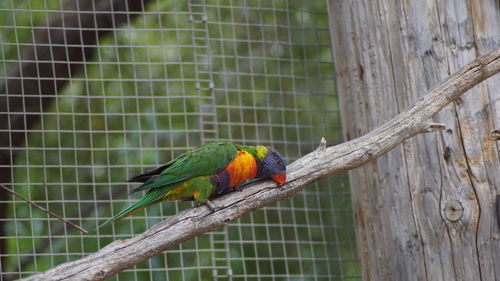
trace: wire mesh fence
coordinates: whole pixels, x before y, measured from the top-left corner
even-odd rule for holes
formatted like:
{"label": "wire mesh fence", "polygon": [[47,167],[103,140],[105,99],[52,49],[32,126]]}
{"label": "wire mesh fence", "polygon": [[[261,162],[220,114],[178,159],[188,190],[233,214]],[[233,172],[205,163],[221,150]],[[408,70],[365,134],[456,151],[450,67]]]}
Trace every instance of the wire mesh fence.
{"label": "wire mesh fence", "polygon": [[[290,162],[314,149],[324,135],[330,144],[341,142],[340,120],[333,73],[326,1],[242,0],[139,1],[140,5],[117,9],[101,9],[96,1],[81,0],[70,6],[61,1],[7,0],[0,3],[0,84],[9,85],[11,80],[30,80],[38,86],[30,88],[23,84],[19,111],[14,103],[6,102],[0,112],[7,122],[0,127],[0,134],[9,140],[0,143],[8,159],[0,164],[5,174],[1,183],[92,231],[102,221],[139,198],[142,194],[127,196],[128,191],[135,186],[123,182],[137,173],[153,168],[198,145],[216,140],[226,140],[238,143],[272,145]],[[291,199],[249,214],[219,230],[199,236],[115,276],[111,280],[360,280],[347,177],[340,175],[313,184]],[[10,280],[27,276],[96,251],[113,240],[127,238],[193,204],[189,202],[170,202],[151,207],[111,226],[86,234],[76,232],[15,198],[1,196],[0,227],[4,233],[0,240],[1,269],[0,280]],[[55,52],[83,54],[70,65]],[[4,87],[4,95],[11,100],[20,96],[12,87]],[[34,64],[40,68],[30,77],[24,66]],[[109,26],[100,26],[101,16],[110,15]],[[74,42],[66,38],[74,30],[81,38]],[[38,40],[39,33],[46,31],[47,41]],[[9,125],[19,118],[24,125],[19,127]],[[22,55],[30,48],[35,49],[33,56]],[[65,35],[59,42],[55,38],[59,30]],[[50,83],[52,92],[44,92],[45,83]],[[39,69],[45,65],[51,70],[47,74]],[[84,36],[93,36],[95,40],[86,40]]]}

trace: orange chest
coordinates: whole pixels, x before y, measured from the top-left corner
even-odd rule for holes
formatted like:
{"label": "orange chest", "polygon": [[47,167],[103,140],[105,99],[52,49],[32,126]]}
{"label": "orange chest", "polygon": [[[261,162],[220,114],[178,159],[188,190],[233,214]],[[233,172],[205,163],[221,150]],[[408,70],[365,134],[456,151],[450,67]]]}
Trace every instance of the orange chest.
{"label": "orange chest", "polygon": [[240,150],[234,160],[230,162],[226,169],[229,175],[230,183],[229,181],[229,186],[233,187],[237,185],[244,180],[254,178],[257,174],[257,164],[255,158],[249,153],[245,151]]}

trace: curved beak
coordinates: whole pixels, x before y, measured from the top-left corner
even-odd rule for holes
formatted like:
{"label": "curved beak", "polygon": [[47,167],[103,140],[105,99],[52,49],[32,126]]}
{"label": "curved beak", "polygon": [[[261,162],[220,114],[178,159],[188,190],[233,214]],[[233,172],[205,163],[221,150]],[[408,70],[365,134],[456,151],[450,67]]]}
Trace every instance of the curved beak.
{"label": "curved beak", "polygon": [[286,180],[286,173],[284,172],[279,174],[278,174],[272,177],[272,180],[278,184],[278,186],[280,186],[284,184],[285,184]]}

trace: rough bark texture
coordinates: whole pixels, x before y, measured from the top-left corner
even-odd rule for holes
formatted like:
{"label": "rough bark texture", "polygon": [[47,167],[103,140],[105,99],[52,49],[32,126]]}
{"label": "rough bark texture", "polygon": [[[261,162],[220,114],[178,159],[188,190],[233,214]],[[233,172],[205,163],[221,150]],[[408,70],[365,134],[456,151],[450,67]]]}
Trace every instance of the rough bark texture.
{"label": "rough bark texture", "polygon": [[[491,137],[491,132],[500,127],[500,78],[499,75],[476,87],[435,116],[434,121],[447,124],[448,129],[437,134],[422,135],[407,141],[386,155],[350,173],[351,186],[356,225],[358,246],[365,280],[500,280],[500,248],[498,227],[495,211],[495,195],[500,192],[500,167],[497,143]],[[329,0],[332,40],[345,137],[349,140],[367,133],[384,123],[423,95],[429,89],[467,63],[480,55],[499,48],[500,44],[500,2],[493,0],[445,0],[425,1],[353,0],[339,1]]]}
{"label": "rough bark texture", "polygon": [[275,202],[292,196],[310,183],[324,177],[360,166],[382,155],[406,139],[420,133],[443,129],[441,125],[429,122],[430,118],[445,106],[458,98],[463,93],[478,83],[500,71],[500,49],[473,62],[432,91],[412,107],[377,129],[359,138],[327,149],[323,141],[317,150],[299,159],[287,167],[287,184],[278,188],[268,181],[248,185],[242,192],[234,192],[212,202],[219,209],[212,213],[205,206],[189,209],[155,225],[143,233],[132,238],[113,242],[94,254],[78,260],[60,265],[48,271],[33,276],[24,280],[102,280],[199,234],[216,229],[247,213]]}
{"label": "rough bark texture", "polygon": [[[27,46],[23,51],[17,67],[9,71],[4,83],[0,87],[0,183],[11,184],[11,167],[19,151],[10,149],[24,145],[29,129],[39,122],[41,114],[50,104],[55,96],[84,66],[84,62],[92,59],[97,41],[108,33],[115,27],[128,22],[138,15],[137,11],[142,11],[149,0],[65,0],[62,6],[61,12],[54,14],[44,25],[47,29],[39,29],[33,32],[32,45]],[[0,236],[4,235],[2,218],[6,217],[7,204],[0,204]],[[4,190],[0,190],[0,201],[8,200],[8,195]],[[4,245],[5,240],[0,240],[0,254],[5,252]]]}

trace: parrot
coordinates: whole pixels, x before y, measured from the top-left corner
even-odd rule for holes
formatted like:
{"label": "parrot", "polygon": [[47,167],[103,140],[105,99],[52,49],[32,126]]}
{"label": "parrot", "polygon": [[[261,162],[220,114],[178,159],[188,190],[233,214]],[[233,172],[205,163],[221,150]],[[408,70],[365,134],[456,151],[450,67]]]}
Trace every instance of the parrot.
{"label": "parrot", "polygon": [[215,208],[209,199],[226,193],[232,189],[238,189],[238,184],[248,179],[258,178],[263,179],[269,179],[275,182],[280,186],[286,183],[286,163],[282,156],[272,147],[259,145],[255,146],[240,145],[229,142],[212,142],[198,147],[185,153],[157,168],[131,178],[127,182],[139,182],[143,184],[131,190],[130,194],[138,191],[147,190],[143,198],[118,213],[100,225],[99,228],[112,222],[120,220],[150,205],[163,201],[184,200],[182,201],[195,200],[197,205],[205,203],[213,212]]}

